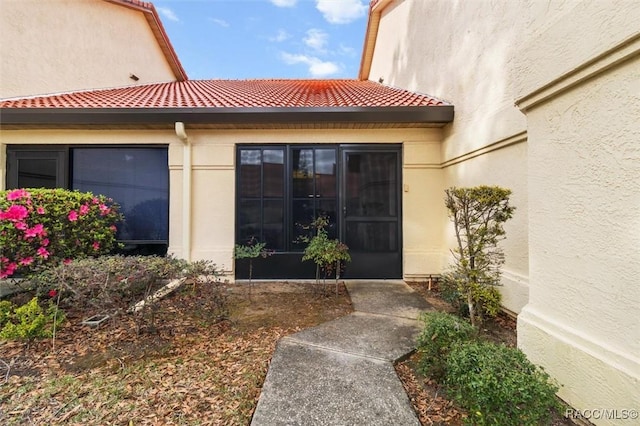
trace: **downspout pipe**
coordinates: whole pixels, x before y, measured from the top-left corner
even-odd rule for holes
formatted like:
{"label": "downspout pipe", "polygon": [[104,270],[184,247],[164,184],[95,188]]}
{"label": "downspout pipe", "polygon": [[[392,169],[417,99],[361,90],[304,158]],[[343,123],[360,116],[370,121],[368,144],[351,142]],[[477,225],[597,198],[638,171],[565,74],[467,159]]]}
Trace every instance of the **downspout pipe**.
{"label": "downspout pipe", "polygon": [[183,142],[183,165],[182,212],[182,227],[183,233],[182,244],[183,248],[182,253],[183,260],[191,261],[191,243],[192,223],[191,219],[192,189],[192,156],[191,143],[186,133],[184,122],[175,122],[175,130],[176,136]]}

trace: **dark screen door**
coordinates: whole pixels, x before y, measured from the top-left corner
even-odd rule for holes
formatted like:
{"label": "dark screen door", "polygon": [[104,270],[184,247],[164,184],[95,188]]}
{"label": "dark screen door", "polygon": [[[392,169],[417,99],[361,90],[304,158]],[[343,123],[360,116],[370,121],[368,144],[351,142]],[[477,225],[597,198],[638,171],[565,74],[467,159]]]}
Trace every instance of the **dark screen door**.
{"label": "dark screen door", "polygon": [[345,278],[402,278],[401,233],[401,209],[400,188],[401,182],[400,149],[383,149],[346,148],[342,150],[343,160],[343,173],[342,186],[343,196],[342,211],[343,215],[342,240],[349,246],[352,262],[346,267]]}

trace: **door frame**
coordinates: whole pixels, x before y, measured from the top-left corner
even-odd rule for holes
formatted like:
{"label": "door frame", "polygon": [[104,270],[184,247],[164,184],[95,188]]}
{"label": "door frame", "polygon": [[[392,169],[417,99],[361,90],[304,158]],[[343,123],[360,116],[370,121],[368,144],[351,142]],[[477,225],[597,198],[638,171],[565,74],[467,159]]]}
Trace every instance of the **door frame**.
{"label": "door frame", "polygon": [[[235,182],[235,217],[234,238],[235,244],[245,244],[247,241],[239,241],[240,229],[240,195],[241,175],[239,158],[242,150],[263,150],[272,146],[284,149],[284,202],[283,222],[285,239],[290,240],[292,233],[291,225],[292,217],[292,150],[298,148],[331,148],[336,150],[336,223],[338,230],[337,238],[345,243],[346,229],[346,219],[343,214],[346,203],[345,191],[346,173],[346,154],[352,152],[364,153],[369,152],[387,152],[396,154],[397,181],[396,186],[397,217],[396,221],[397,231],[397,251],[388,256],[390,252],[381,252],[376,255],[380,258],[375,263],[393,263],[393,266],[388,268],[387,272],[379,276],[361,276],[353,275],[357,268],[350,268],[348,262],[342,278],[399,279],[403,278],[403,211],[402,207],[403,157],[403,143],[384,143],[376,144],[348,143],[344,144],[334,143],[287,143],[264,143],[258,144],[242,143],[235,146],[236,159]],[[259,257],[253,260],[253,277],[260,279],[312,279],[315,275],[315,267],[312,262],[301,262],[303,252],[286,249],[282,251],[277,251],[265,258]],[[234,274],[236,279],[248,279],[248,261],[237,259],[234,263]],[[352,256],[358,258],[359,254],[350,250]],[[288,241],[286,247],[291,247]]]}
{"label": "door frame", "polygon": [[[403,275],[403,217],[402,200],[403,174],[402,170],[403,158],[403,144],[349,144],[339,145],[339,159],[338,218],[339,240],[346,243],[347,220],[346,197],[347,173],[348,175],[347,158],[348,153],[391,153],[396,154],[396,192],[395,196],[397,209],[396,220],[377,220],[373,216],[369,221],[395,222],[397,235],[397,259],[394,265],[386,265],[393,269],[384,274],[378,274],[374,277],[364,277],[360,273],[353,278],[402,279]],[[370,252],[368,256],[384,264],[388,260],[389,252],[381,253]],[[357,258],[368,252],[355,252],[350,248],[350,256]],[[343,278],[352,278],[348,265]]]}

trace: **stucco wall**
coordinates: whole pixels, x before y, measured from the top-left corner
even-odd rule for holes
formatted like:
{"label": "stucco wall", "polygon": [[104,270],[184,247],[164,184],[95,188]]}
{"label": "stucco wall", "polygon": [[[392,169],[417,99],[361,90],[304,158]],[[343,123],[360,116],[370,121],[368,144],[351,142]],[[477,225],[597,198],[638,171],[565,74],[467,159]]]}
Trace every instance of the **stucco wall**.
{"label": "stucco wall", "polygon": [[[443,188],[452,186],[499,185],[513,190],[511,201],[517,208],[514,218],[506,225],[507,239],[502,245],[506,254],[501,291],[505,308],[518,313],[528,300],[528,256],[526,156],[526,127],[524,115],[514,106],[514,59],[522,27],[527,20],[522,10],[509,1],[494,1],[489,5],[485,1],[457,2],[446,0],[394,0],[383,12],[369,78],[375,81],[383,77],[385,84],[425,93],[448,100],[456,107],[454,123],[445,127],[440,160]],[[442,208],[440,217],[431,222],[432,226],[444,229],[443,245],[440,249],[440,270],[451,261],[449,250],[455,245],[452,225]],[[442,205],[444,195],[441,189],[436,199]]]}
{"label": "stucco wall", "polygon": [[[518,344],[534,362],[544,366],[563,385],[559,394],[573,406],[583,410],[602,408],[621,410],[640,409],[640,280],[640,188],[638,184],[640,175],[640,96],[640,12],[635,1],[569,3],[543,12],[527,26],[527,42],[522,45],[517,61],[517,70],[530,70],[532,62],[539,66],[528,73],[519,73],[517,100],[527,117],[529,144],[530,301],[518,319]],[[635,424],[636,420],[608,417],[589,419],[596,424]]]}
{"label": "stucco wall", "polygon": [[[176,80],[142,12],[98,0],[5,0],[0,5],[0,98],[4,98],[96,88],[123,86]],[[140,77],[137,82],[129,78],[130,73]]]}
{"label": "stucco wall", "polygon": [[[189,255],[193,260],[209,258],[233,277],[233,248],[235,241],[235,144],[292,144],[403,143],[403,241],[404,276],[411,279],[421,278],[439,271],[441,260],[442,232],[431,224],[442,215],[441,207],[442,177],[439,168],[433,168],[439,163],[440,153],[441,129],[428,129],[352,130],[252,130],[215,131],[187,129],[191,149],[192,167],[192,201],[189,213],[191,224],[191,246]],[[169,252],[179,257],[187,257],[183,243],[186,223],[183,207],[183,187],[185,147],[172,130],[160,131],[70,130],[0,131],[0,152],[4,157],[7,144],[165,144],[169,146],[170,207]]]}

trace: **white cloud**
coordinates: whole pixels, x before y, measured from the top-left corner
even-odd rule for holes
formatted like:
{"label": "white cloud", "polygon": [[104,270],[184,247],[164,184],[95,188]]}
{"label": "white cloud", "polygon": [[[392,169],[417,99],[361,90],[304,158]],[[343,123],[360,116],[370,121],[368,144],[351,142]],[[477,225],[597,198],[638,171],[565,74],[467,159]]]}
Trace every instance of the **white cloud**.
{"label": "white cloud", "polygon": [[334,24],[344,24],[349,23],[365,15],[368,10],[368,2],[363,3],[363,0],[316,0],[316,7],[323,15],[328,22]]}
{"label": "white cloud", "polygon": [[271,3],[278,7],[292,7],[296,5],[297,1],[298,0],[271,0]]}
{"label": "white cloud", "polygon": [[272,37],[269,38],[270,41],[275,42],[282,42],[290,38],[292,36],[284,30],[283,29],[279,29],[276,35]]}
{"label": "white cloud", "polygon": [[324,49],[327,44],[329,35],[325,32],[321,30],[317,29],[311,29],[307,31],[307,36],[302,40],[305,44],[315,50],[320,51],[324,51]]}
{"label": "white cloud", "polygon": [[181,21],[180,20],[174,12],[170,8],[166,7],[156,7],[157,11],[163,16],[169,20],[177,22]]}
{"label": "white cloud", "polygon": [[353,57],[357,55],[357,51],[353,48],[345,45],[341,43],[339,47],[339,53],[343,55]]}
{"label": "white cloud", "polygon": [[222,27],[226,28],[230,26],[230,24],[226,21],[222,19],[216,18],[210,18],[209,20],[214,23]]}
{"label": "white cloud", "polygon": [[308,66],[308,70],[312,77],[317,78],[327,77],[337,73],[340,71],[340,66],[334,62],[324,61],[316,57],[299,54],[292,54],[284,52],[281,55],[284,62],[289,65],[304,64]]}

